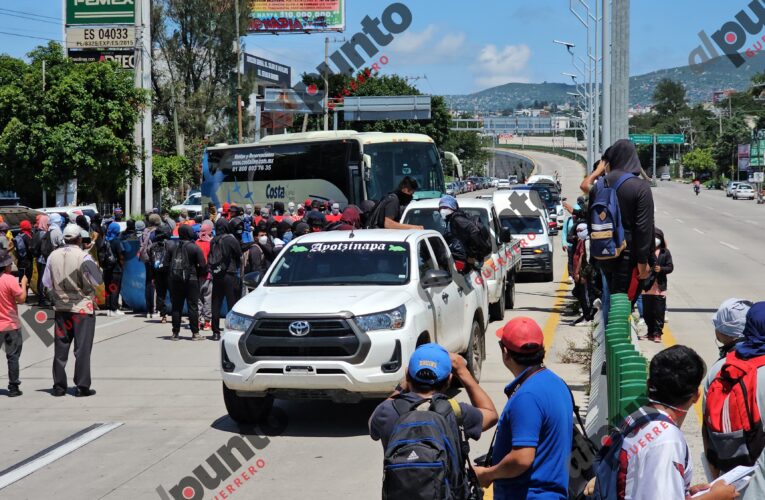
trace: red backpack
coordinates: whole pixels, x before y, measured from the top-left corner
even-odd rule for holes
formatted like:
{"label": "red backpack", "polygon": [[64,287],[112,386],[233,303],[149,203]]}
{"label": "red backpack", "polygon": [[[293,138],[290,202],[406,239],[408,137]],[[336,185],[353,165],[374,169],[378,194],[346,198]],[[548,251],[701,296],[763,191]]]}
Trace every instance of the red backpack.
{"label": "red backpack", "polygon": [[757,373],[759,368],[765,366],[765,356],[760,356],[749,359],[742,359],[733,351],[727,355],[725,363],[717,377],[712,382],[707,393],[704,420],[704,431],[708,443],[707,458],[712,465],[723,471],[728,471],[739,465],[753,466],[765,447],[765,434],[757,399]]}

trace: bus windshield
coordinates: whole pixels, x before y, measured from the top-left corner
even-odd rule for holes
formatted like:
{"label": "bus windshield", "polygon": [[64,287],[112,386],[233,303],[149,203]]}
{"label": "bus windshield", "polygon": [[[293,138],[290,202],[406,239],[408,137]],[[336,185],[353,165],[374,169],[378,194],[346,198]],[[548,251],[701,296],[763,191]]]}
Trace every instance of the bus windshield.
{"label": "bus windshield", "polygon": [[445,191],[442,168],[438,151],[434,144],[426,142],[390,142],[388,143],[368,144],[364,145],[364,154],[371,158],[371,167],[370,180],[367,185],[367,195],[369,199],[379,200],[397,188],[399,183],[406,175],[415,179],[419,185],[418,193],[415,194],[415,198],[440,197]]}
{"label": "bus windshield", "polygon": [[211,200],[218,206],[225,202],[241,204],[266,204],[278,201],[299,203],[306,199],[327,201],[332,200],[341,204],[358,203],[364,200],[359,169],[360,159],[358,141],[331,140],[299,143],[264,145],[252,145],[232,148],[208,149],[203,165],[203,177],[202,194],[204,204]]}

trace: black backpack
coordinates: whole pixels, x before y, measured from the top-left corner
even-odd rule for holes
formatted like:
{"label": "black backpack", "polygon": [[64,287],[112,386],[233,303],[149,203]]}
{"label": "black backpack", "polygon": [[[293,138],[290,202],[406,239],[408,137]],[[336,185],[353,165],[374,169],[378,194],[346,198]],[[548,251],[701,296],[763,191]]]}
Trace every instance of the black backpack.
{"label": "black backpack", "polygon": [[382,199],[376,206],[367,220],[367,229],[379,229],[384,228],[384,209],[389,203],[394,203],[399,207],[399,199],[395,192],[392,192]]}
{"label": "black backpack", "polygon": [[[460,407],[456,401],[437,394],[431,398],[413,402],[397,396],[393,401],[393,406],[399,416],[395,423],[394,430],[390,437],[384,456],[383,500],[416,500],[481,499],[483,494],[468,460],[469,446],[465,438]],[[449,414],[455,414],[459,429],[456,433],[448,418]],[[427,410],[420,408],[423,404],[430,404]]]}
{"label": "black backpack", "polygon": [[111,242],[102,239],[102,243],[97,253],[99,259],[99,263],[102,269],[106,270],[110,270],[114,268],[117,262],[117,259],[113,251],[111,246]]}
{"label": "black backpack", "polygon": [[22,234],[19,234],[13,238],[14,247],[18,261],[26,261],[29,253],[25,239]]}
{"label": "black backpack", "polygon": [[482,261],[486,259],[490,255],[492,251],[491,238],[491,234],[488,228],[483,224],[479,216],[475,216],[471,219],[478,228],[480,232],[481,238],[484,243],[483,246],[476,249],[480,255],[475,256],[477,260]]}
{"label": "black backpack", "polygon": [[190,260],[186,249],[187,245],[192,244],[187,241],[180,241],[173,254],[170,273],[171,273],[171,278],[176,281],[187,281],[191,278]]}
{"label": "black backpack", "polygon": [[162,241],[156,241],[149,246],[148,255],[148,261],[156,271],[164,271],[166,266],[167,247],[164,240]]}
{"label": "black backpack", "polygon": [[40,243],[40,255],[46,260],[54,250],[54,246],[52,240],[51,232],[49,229],[46,233],[41,236]]}
{"label": "black backpack", "polygon": [[223,243],[223,242],[226,237],[234,237],[229,234],[225,234],[218,237],[213,238],[210,245],[210,251],[208,257],[208,266],[213,276],[220,276],[225,274],[229,268],[230,258]]}

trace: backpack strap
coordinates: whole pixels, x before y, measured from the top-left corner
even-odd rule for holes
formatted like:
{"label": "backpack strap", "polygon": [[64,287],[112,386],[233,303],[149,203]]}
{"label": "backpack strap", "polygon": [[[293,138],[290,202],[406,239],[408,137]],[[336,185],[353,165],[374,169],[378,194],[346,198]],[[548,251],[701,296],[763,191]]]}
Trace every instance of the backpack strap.
{"label": "backpack strap", "polygon": [[633,174],[629,173],[624,173],[619,179],[613,187],[614,191],[618,191],[621,186],[628,180],[630,180],[630,178],[635,178],[637,177]]}

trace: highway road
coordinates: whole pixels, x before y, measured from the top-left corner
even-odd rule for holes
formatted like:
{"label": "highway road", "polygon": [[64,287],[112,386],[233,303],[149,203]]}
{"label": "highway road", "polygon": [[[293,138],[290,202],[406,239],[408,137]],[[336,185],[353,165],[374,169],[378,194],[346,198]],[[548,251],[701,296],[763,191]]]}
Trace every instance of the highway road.
{"label": "highway road", "polygon": [[[377,402],[340,406],[322,402],[278,402],[278,416],[268,428],[240,429],[227,416],[222,400],[219,370],[219,348],[216,342],[170,341],[170,325],[130,315],[119,318],[98,317],[92,365],[95,396],[88,398],[50,396],[52,349],[35,336],[26,341],[21,359],[22,398],[0,397],[0,424],[3,428],[3,451],[0,455],[0,498],[43,498],[55,493],[59,499],[98,499],[183,498],[183,488],[197,469],[208,471],[214,477],[203,498],[267,498],[296,499],[379,498],[382,470],[382,447],[367,436],[367,420]],[[580,398],[583,390],[582,371],[576,366],[557,363],[567,337],[583,342],[588,330],[584,327],[573,328],[560,322],[565,285],[561,285],[565,259],[556,240],[556,281],[552,283],[520,283],[517,290],[517,310],[507,312],[505,320],[521,313],[532,317],[543,326],[549,342],[548,365],[564,374]],[[501,410],[506,399],[502,390],[512,377],[502,364],[494,336],[504,322],[491,323],[487,333],[488,358],[485,363],[482,383]],[[215,452],[241,433],[246,432],[257,444],[239,467],[223,468],[217,482],[210,466],[221,462]],[[577,163],[553,156],[533,153],[539,172],[561,171],[565,192],[572,198],[583,173]],[[473,448],[474,457],[486,452],[491,437],[489,432]],[[70,355],[70,377],[74,360]],[[257,437],[269,434],[266,441]],[[186,329],[180,335],[190,337]]]}

